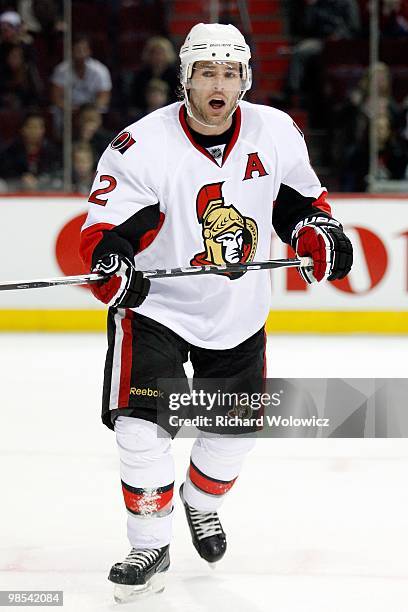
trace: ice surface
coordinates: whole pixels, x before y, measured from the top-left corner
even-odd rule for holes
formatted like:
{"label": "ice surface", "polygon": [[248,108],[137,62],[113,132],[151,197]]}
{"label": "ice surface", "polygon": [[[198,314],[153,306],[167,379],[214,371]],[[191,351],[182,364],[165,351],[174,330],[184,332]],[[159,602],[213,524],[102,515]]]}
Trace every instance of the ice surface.
{"label": "ice surface", "polygon": [[[408,608],[408,446],[405,440],[318,440],[275,439],[258,441],[220,514],[228,536],[229,548],[226,556],[214,572],[195,554],[177,495],[172,549],[172,564],[164,594],[118,608],[148,612],[270,612],[406,612]],[[0,448],[0,589],[64,589],[64,611],[80,612],[117,610],[107,576],[111,564],[127,555],[126,518],[121,493],[114,435],[100,424],[99,410],[105,343],[104,335],[72,335],[0,334],[1,409]],[[268,375],[283,377],[329,376],[334,377],[406,377],[408,339],[395,337],[373,338],[298,337],[278,336],[268,338]],[[179,439],[173,445],[177,468],[177,484],[181,482],[188,463],[191,440]]]}

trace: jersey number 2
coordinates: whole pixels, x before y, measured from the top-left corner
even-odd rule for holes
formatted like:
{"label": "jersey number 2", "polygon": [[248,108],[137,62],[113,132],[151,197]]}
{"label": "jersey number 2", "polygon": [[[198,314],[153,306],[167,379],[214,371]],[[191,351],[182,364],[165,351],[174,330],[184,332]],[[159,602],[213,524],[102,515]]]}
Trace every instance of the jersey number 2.
{"label": "jersey number 2", "polygon": [[117,184],[116,180],[113,176],[104,174],[100,176],[100,182],[108,181],[109,184],[105,187],[99,188],[92,192],[88,200],[90,202],[99,205],[104,206],[108,203],[108,198],[103,199],[98,196],[112,192],[116,188]]}

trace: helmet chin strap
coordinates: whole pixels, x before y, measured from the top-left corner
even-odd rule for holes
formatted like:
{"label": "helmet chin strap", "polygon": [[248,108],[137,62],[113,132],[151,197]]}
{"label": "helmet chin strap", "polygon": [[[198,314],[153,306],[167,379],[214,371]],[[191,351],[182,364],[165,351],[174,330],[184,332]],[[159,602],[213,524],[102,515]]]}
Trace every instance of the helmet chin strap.
{"label": "helmet chin strap", "polygon": [[[191,107],[190,101],[188,95],[188,91],[185,85],[183,85],[184,96],[184,100],[186,107],[187,115],[194,119],[196,122],[205,127],[211,127],[209,128],[217,127],[213,125],[205,123],[196,118],[193,113]],[[230,113],[226,119],[227,122],[231,118],[243,97],[246,91],[242,91],[237,99],[236,103]]]}

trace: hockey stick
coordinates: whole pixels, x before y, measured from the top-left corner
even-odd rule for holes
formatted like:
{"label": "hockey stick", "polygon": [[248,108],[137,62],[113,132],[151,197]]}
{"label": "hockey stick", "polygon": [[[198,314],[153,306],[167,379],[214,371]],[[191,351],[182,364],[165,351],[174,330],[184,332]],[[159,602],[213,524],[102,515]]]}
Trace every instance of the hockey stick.
{"label": "hockey stick", "polygon": [[[144,277],[149,279],[170,278],[195,275],[232,273],[288,267],[312,267],[313,263],[312,259],[308,257],[303,257],[299,259],[281,259],[237,264],[196,266],[167,269],[162,269],[143,271]],[[49,287],[61,285],[81,285],[94,283],[106,279],[106,275],[93,273],[85,275],[68,276],[30,281],[12,281],[0,284],[0,291],[23,289],[32,289]]]}

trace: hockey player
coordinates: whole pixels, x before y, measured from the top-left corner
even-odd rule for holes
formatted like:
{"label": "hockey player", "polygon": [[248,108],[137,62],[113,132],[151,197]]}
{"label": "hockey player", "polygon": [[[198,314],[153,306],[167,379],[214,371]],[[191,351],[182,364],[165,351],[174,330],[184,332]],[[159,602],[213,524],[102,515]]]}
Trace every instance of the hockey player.
{"label": "hockey player", "polygon": [[[173,433],[157,423],[158,378],[185,379],[183,364],[190,358],[196,378],[245,378],[255,390],[264,377],[265,347],[264,326],[272,299],[268,272],[262,271],[232,276],[211,275],[147,281],[139,270],[246,261],[268,259],[274,232],[300,255],[313,257],[314,270],[301,272],[307,282],[344,278],[352,266],[352,247],[340,223],[332,217],[325,191],[311,167],[303,135],[288,115],[276,109],[241,101],[251,86],[250,50],[241,34],[233,25],[199,24],[193,27],[180,51],[183,100],[153,112],[120,133],[102,155],[89,199],[89,213],[82,231],[81,254],[89,269],[106,274],[107,280],[91,288],[96,297],[108,306],[108,346],[104,383],[102,421],[115,432],[120,456],[122,490],[128,516],[128,536],[132,549],[126,560],[113,566],[108,577],[116,586],[116,599],[127,600],[133,593],[162,589],[162,577],[168,568],[173,504],[174,469],[170,448]],[[191,450],[191,461],[180,492],[194,544],[200,556],[212,564],[222,558],[226,549],[226,539],[217,512],[240,472],[243,461],[255,442],[252,437],[213,435],[201,430]]]}

